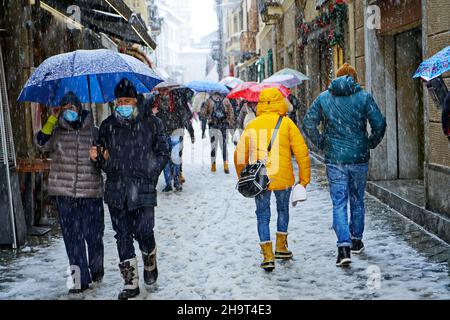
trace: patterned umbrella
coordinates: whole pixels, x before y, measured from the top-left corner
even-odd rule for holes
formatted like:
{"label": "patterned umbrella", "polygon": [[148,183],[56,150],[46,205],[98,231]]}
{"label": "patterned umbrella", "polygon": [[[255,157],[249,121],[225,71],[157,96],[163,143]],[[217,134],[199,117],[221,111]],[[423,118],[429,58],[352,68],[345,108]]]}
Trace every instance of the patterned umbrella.
{"label": "patterned umbrella", "polygon": [[61,54],[48,58],[39,66],[28,80],[19,97],[18,101],[26,101],[37,102],[49,106],[58,106],[62,98],[70,91],[74,92],[82,103],[105,103],[115,100],[114,91],[117,84],[125,77],[132,82],[138,93],[148,93],[158,84],[162,81],[153,70],[139,60],[131,56],[104,49],[96,50],[82,50]]}
{"label": "patterned umbrella", "polygon": [[429,81],[437,77],[450,70],[450,46],[448,46],[430,58],[421,63],[415,74],[413,78],[421,77],[424,81]]}

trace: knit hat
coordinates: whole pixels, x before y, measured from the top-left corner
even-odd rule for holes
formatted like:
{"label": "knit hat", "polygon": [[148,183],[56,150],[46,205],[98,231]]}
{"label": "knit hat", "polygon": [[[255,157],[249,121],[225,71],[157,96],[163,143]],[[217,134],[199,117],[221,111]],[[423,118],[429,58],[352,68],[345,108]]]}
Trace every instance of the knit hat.
{"label": "knit hat", "polygon": [[79,111],[82,107],[81,103],[78,97],[71,91],[70,91],[62,98],[60,102],[60,106],[64,106],[68,104],[71,104],[76,106]]}
{"label": "knit hat", "polygon": [[358,83],[358,75],[356,69],[349,64],[345,62],[337,72],[336,76],[339,77],[345,76],[348,75],[352,76],[356,83],[357,81]]}
{"label": "knit hat", "polygon": [[115,99],[123,97],[130,98],[137,98],[137,91],[133,83],[126,78],[123,78],[117,85],[114,92],[115,94]]}

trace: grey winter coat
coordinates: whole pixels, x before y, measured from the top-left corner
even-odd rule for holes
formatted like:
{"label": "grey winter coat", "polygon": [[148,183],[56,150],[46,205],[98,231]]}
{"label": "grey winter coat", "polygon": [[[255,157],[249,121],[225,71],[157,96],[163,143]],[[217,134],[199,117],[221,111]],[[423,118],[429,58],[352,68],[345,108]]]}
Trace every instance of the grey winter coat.
{"label": "grey winter coat", "polygon": [[35,137],[35,142],[38,148],[43,152],[49,152],[52,160],[50,167],[50,171],[48,183],[48,192],[50,196],[64,196],[78,198],[103,198],[103,179],[100,169],[95,167],[94,163],[89,159],[89,151],[92,145],[94,139],[94,135],[98,135],[98,128],[93,126],[92,116],[85,111],[81,118],[82,119],[78,130],[75,129],[66,121],[61,116],[49,139],[42,139],[43,133],[39,132]]}

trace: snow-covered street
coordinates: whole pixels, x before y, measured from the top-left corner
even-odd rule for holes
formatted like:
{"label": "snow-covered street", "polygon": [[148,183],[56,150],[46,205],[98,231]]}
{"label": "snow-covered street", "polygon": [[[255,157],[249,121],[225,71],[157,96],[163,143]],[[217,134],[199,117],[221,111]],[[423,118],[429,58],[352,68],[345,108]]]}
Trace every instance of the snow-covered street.
{"label": "snow-covered street", "polygon": [[[186,138],[183,169],[186,179],[183,192],[179,194],[158,194],[155,231],[158,248],[158,263],[159,271],[158,286],[150,292],[144,290],[142,275],[142,263],[139,251],[141,294],[138,299],[450,299],[449,247],[425,232],[373,198],[368,196],[365,239],[366,251],[360,256],[352,256],[353,262],[350,268],[344,269],[335,266],[335,235],[331,227],[331,203],[322,166],[316,162],[313,169],[313,183],[309,186],[308,201],[291,210],[289,232],[289,245],[294,254],[294,260],[282,263],[277,262],[275,272],[267,273],[259,268],[261,257],[258,241],[254,202],[243,198],[235,189],[236,177],[233,166],[230,175],[224,175],[222,161],[218,161],[218,173],[210,173],[209,140],[201,140],[197,129],[197,143],[193,146]],[[0,299],[68,299],[66,283],[67,279],[66,271],[68,262],[62,237],[53,238],[48,246],[37,246],[13,259],[7,258],[0,259]],[[118,256],[109,214],[105,213],[106,229],[104,238],[105,248],[105,278],[98,287],[85,292],[83,299],[115,299],[123,284],[118,269]],[[271,228],[274,236],[276,219],[272,215]],[[164,186],[162,175],[158,187],[159,192]],[[230,145],[230,156],[234,148]]]}

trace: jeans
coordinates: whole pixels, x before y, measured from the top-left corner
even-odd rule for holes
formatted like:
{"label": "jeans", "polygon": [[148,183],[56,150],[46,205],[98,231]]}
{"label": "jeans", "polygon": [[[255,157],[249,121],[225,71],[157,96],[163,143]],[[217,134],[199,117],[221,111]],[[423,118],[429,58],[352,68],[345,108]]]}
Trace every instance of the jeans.
{"label": "jeans", "polygon": [[[104,247],[103,242],[104,228],[104,208],[102,199],[88,198],[56,197],[56,201],[62,233],[66,250],[72,270],[76,276],[78,270],[80,279],[75,278],[75,289],[87,288],[94,278],[102,277],[104,273]],[[87,246],[87,254],[86,253],[86,244]]]}
{"label": "jeans", "polygon": [[[257,227],[258,232],[259,236],[261,242],[265,242],[270,241],[270,219],[271,215],[270,202],[272,191],[266,191],[255,198],[256,205]],[[291,188],[279,191],[273,191],[275,195],[277,203],[277,211],[278,215],[277,224],[277,232],[287,232],[288,228],[289,220],[289,205],[291,190]]]}
{"label": "jeans", "polygon": [[216,155],[219,142],[220,144],[222,149],[223,161],[228,161],[227,142],[227,129],[225,128],[212,128],[210,127],[209,131],[210,131],[211,153],[211,159],[212,163],[216,163]]}
{"label": "jeans", "polygon": [[180,136],[173,136],[168,138],[168,142],[170,147],[171,153],[171,157],[169,161],[164,169],[164,175],[165,181],[167,186],[172,185],[172,179],[174,182],[174,186],[178,188],[181,184],[179,179],[180,175],[181,163],[182,145],[182,141]]}
{"label": "jeans", "polygon": [[[337,236],[337,247],[347,247],[351,246],[352,240],[362,240],[364,230],[365,208],[364,200],[366,184],[368,175],[368,163],[363,164],[343,165],[337,165],[327,164],[327,175],[329,183],[331,197],[333,205],[333,228]],[[348,220],[347,210],[348,202],[350,202],[350,224]]]}
{"label": "jeans", "polygon": [[117,245],[120,261],[122,262],[136,257],[134,245],[134,238],[136,239],[142,252],[151,253],[154,249],[156,245],[153,231],[155,222],[154,213],[154,207],[143,207],[133,211],[129,211],[126,204],[122,210],[111,206],[109,208],[113,228],[116,234]]}

